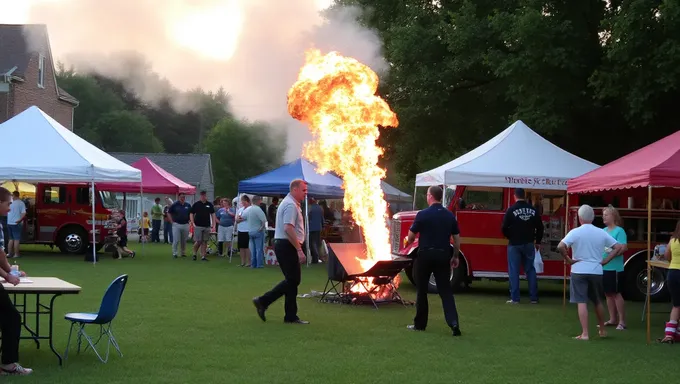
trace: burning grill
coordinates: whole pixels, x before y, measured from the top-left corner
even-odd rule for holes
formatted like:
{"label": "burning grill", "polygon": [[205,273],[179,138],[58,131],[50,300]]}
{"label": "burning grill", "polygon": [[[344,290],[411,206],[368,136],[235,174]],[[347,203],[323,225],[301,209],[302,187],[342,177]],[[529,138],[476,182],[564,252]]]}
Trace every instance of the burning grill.
{"label": "burning grill", "polygon": [[406,303],[397,291],[397,285],[395,281],[401,271],[412,263],[411,259],[404,258],[378,261],[372,266],[368,268],[364,267],[359,259],[365,258],[366,252],[366,244],[360,243],[337,243],[328,245],[328,260],[327,264],[328,278],[324,291],[319,301],[323,302],[336,301],[349,304],[371,303],[378,310],[378,303],[399,302],[405,306]]}

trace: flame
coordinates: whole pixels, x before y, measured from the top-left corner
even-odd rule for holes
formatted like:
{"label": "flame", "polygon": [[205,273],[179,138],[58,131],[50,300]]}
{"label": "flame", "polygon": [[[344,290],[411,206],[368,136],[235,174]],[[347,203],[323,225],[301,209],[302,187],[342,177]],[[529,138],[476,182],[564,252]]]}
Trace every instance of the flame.
{"label": "flame", "polygon": [[378,160],[384,150],[376,144],[379,134],[378,125],[386,127],[396,127],[398,123],[397,116],[383,99],[376,95],[379,79],[375,72],[355,59],[341,56],[337,51],[322,55],[319,50],[311,49],[306,52],[306,61],[299,74],[298,80],[288,92],[288,109],[291,116],[307,124],[314,139],[305,145],[303,156],[316,163],[319,172],[334,171],[344,180],[344,207],[351,212],[356,224],[360,226],[367,246],[367,254],[365,259],[358,258],[365,270],[371,268],[378,260],[391,260],[389,236],[386,220],[386,204],[380,182],[385,176],[385,171],[378,166]]}

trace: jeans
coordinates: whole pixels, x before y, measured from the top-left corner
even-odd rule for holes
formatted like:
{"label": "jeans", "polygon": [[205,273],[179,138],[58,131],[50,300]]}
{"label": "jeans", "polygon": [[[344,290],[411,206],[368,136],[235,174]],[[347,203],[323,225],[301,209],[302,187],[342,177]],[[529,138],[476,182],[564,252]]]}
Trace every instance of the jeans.
{"label": "jeans", "polygon": [[419,330],[423,330],[427,327],[429,310],[428,299],[428,286],[430,275],[433,273],[439,295],[441,299],[446,323],[451,327],[458,326],[459,320],[450,280],[451,267],[450,263],[452,255],[450,250],[426,250],[424,249],[419,251],[415,263],[414,270],[416,281],[417,296],[416,305],[416,314],[414,320],[414,327]]}
{"label": "jeans", "polygon": [[520,281],[520,267],[523,267],[527,279],[529,284],[530,298],[531,301],[538,301],[538,288],[536,271],[534,265],[535,251],[535,247],[533,243],[520,245],[508,245],[507,249],[508,261],[508,270],[510,285],[510,292],[511,300],[515,302],[520,302],[520,291],[519,287]]}
{"label": "jeans", "polygon": [[310,247],[310,251],[312,259],[311,263],[315,264],[319,262],[319,250],[321,246],[321,231],[310,231],[309,236]]}
{"label": "jeans", "polygon": [[156,242],[160,243],[160,232],[161,220],[152,220],[152,227],[151,242]]}
{"label": "jeans", "polygon": [[257,232],[249,232],[249,241],[251,253],[251,268],[262,268],[264,265],[264,231]]}
{"label": "jeans", "polygon": [[173,223],[172,226],[173,237],[172,250],[173,256],[177,256],[178,246],[179,246],[182,256],[186,256],[186,246],[187,240],[189,233],[189,224],[183,224]]}
{"label": "jeans", "polygon": [[2,335],[2,364],[10,364],[18,362],[19,358],[19,345],[21,329],[21,317],[11,300],[7,291],[0,284],[0,331]]}
{"label": "jeans", "polygon": [[167,221],[164,221],[164,230],[163,228],[164,236],[164,242],[167,243],[173,243],[172,223]]}
{"label": "jeans", "polygon": [[298,320],[296,297],[298,293],[298,287],[301,281],[301,269],[296,249],[288,240],[283,240],[277,239],[274,246],[277,260],[285,279],[279,283],[271,290],[259,298],[261,304],[266,308],[281,297],[285,295],[285,305],[284,303],[285,312],[284,321],[291,322]]}

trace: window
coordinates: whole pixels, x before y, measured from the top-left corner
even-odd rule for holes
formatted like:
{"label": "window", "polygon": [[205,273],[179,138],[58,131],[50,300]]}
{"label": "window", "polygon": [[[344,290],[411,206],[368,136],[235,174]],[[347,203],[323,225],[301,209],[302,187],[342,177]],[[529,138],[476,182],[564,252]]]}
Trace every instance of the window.
{"label": "window", "polygon": [[66,198],[65,187],[51,186],[43,186],[43,204],[61,204],[65,203]]}
{"label": "window", "polygon": [[76,203],[80,205],[90,205],[90,188],[88,187],[78,187],[76,190]]}
{"label": "window", "polygon": [[41,54],[39,57],[38,79],[38,87],[43,88],[44,88],[45,67],[45,58],[46,57]]}
{"label": "window", "polygon": [[503,188],[489,188],[467,187],[462,198],[464,203],[460,208],[467,210],[476,210],[499,211],[503,209]]}

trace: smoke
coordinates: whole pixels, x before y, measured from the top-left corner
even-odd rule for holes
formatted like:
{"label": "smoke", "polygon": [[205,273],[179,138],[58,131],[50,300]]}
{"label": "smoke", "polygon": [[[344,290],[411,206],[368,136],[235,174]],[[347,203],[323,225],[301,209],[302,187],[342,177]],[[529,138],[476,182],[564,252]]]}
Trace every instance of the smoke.
{"label": "smoke", "polygon": [[[231,98],[231,111],[240,118],[266,121],[285,128],[288,139],[287,161],[300,156],[302,145],[310,136],[307,129],[288,115],[286,101],[287,93],[304,61],[304,50],[313,47],[326,51],[336,50],[344,55],[355,57],[380,74],[388,68],[381,54],[381,42],[377,34],[360,26],[355,21],[361,10],[354,8],[333,9],[325,20],[320,13],[319,0],[33,0],[29,0],[25,20],[14,21],[47,24],[54,58],[82,72],[93,72],[122,80],[128,88],[145,101],[152,104],[167,96],[173,88],[184,91],[198,87],[214,91],[223,86]],[[192,105],[178,94],[173,96],[173,106],[180,111],[191,109]],[[152,70],[160,76],[151,76]]]}

